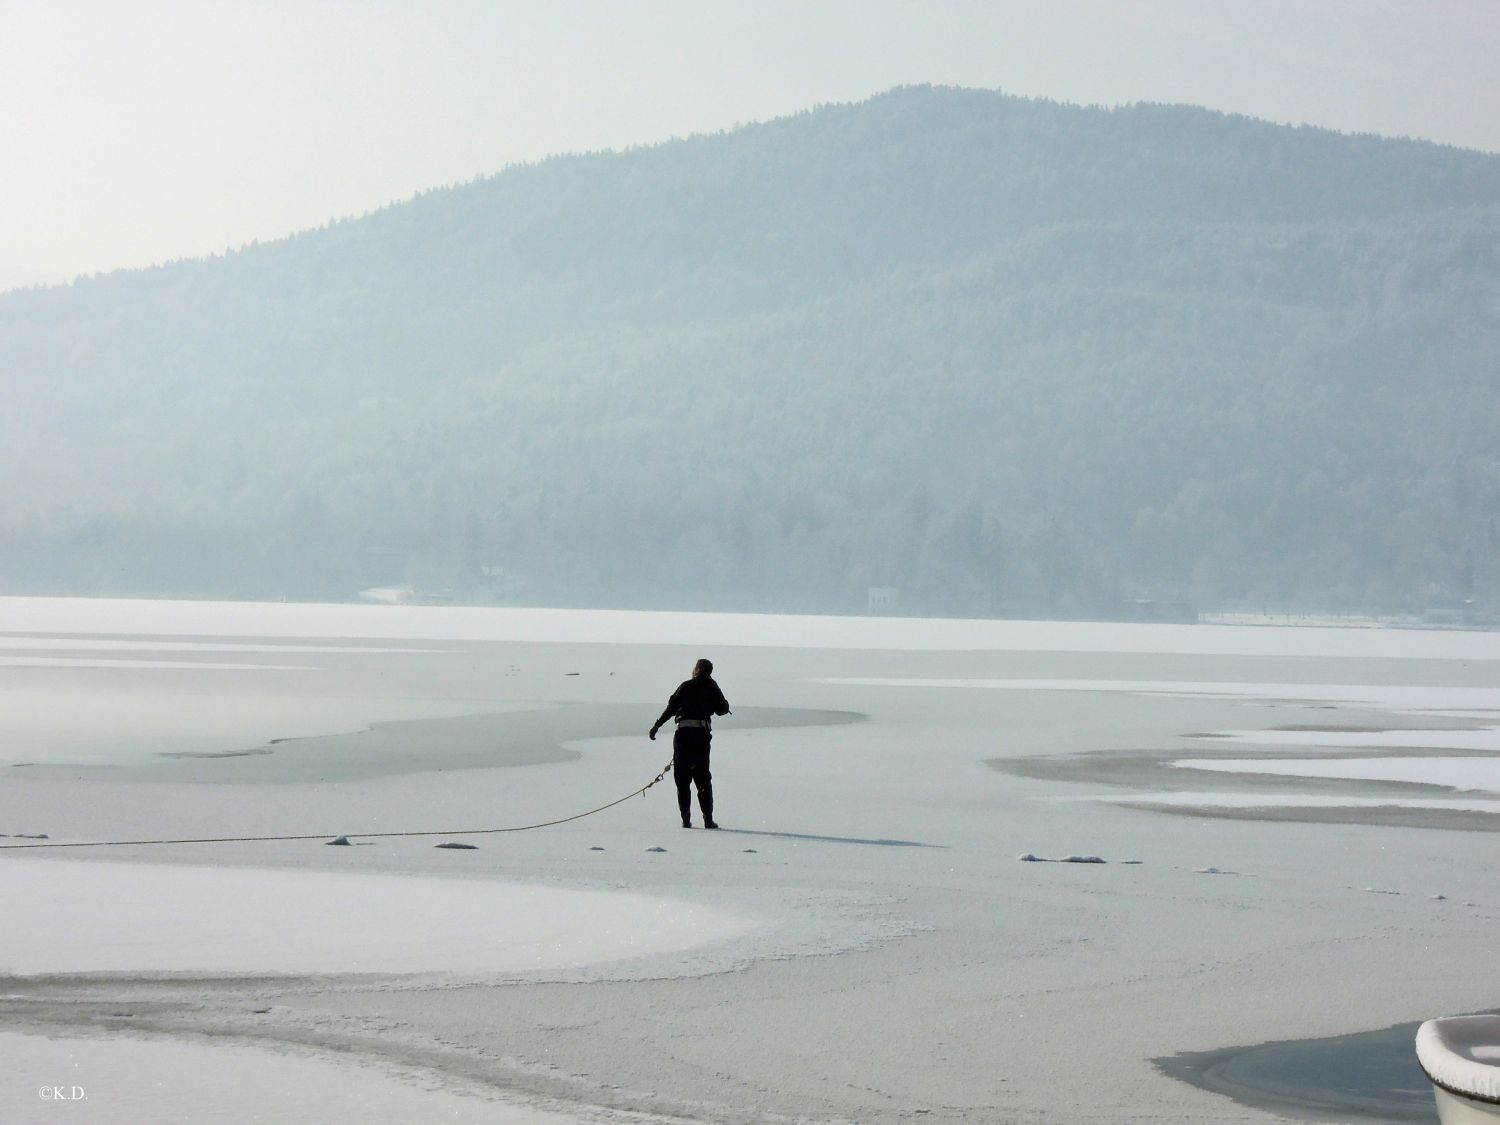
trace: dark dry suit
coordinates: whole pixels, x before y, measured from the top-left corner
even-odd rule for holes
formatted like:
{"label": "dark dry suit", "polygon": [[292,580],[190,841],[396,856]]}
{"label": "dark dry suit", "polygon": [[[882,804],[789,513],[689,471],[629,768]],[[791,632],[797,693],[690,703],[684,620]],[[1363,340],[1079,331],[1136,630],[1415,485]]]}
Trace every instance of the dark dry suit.
{"label": "dark dry suit", "polygon": [[696,785],[700,808],[706,825],[712,822],[713,798],[709,765],[712,716],[729,714],[729,706],[720,688],[710,675],[700,675],[683,682],[671,696],[657,723],[658,727],[675,717],[673,773],[677,788],[679,808],[684,822],[689,821],[691,806],[691,785]]}

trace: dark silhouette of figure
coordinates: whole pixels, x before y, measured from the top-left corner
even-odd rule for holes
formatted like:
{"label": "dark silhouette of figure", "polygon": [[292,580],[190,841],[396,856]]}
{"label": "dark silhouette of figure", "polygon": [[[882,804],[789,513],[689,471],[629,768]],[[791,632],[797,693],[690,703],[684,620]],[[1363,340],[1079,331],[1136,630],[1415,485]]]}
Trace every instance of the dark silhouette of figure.
{"label": "dark silhouette of figure", "polygon": [[676,784],[683,827],[691,828],[691,785],[696,786],[705,829],[716,829],[720,826],[713,820],[713,795],[709,765],[712,717],[731,713],[726,698],[712,676],[713,666],[711,660],[699,659],[694,666],[691,679],[685,681],[674,691],[661,715],[649,731],[649,737],[654,741],[658,731],[669,719],[675,718],[673,773]]}

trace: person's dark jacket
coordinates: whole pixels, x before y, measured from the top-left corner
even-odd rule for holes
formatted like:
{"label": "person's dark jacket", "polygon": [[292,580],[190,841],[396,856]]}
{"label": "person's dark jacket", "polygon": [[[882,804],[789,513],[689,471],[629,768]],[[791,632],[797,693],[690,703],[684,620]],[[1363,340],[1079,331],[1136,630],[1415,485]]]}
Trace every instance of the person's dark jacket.
{"label": "person's dark jacket", "polygon": [[703,675],[684,681],[671,696],[656,725],[660,727],[670,719],[710,720],[715,715],[723,716],[730,712],[729,706],[720,688],[711,676]]}

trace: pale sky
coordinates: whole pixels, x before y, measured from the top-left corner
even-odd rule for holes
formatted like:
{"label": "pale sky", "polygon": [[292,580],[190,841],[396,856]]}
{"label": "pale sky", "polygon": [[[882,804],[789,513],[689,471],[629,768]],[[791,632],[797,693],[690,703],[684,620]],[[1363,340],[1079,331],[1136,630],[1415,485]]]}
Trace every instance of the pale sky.
{"label": "pale sky", "polygon": [[1500,0],[533,0],[0,0],[0,286],[149,264],[269,239],[549,154],[643,144],[777,116],[825,102],[859,100],[896,85],[923,82],[981,87],[1081,103],[1183,102],[1281,121],[1436,140],[1500,153]]}

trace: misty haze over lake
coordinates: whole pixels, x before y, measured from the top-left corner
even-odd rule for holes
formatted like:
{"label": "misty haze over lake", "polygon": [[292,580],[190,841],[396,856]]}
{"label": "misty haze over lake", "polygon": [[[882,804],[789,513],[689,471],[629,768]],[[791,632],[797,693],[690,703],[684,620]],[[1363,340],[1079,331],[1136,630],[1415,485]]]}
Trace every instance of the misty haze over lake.
{"label": "misty haze over lake", "polygon": [[560,158],[425,195],[366,217],[219,257],[0,296],[0,460],[9,487],[0,514],[0,584],[8,592],[351,600],[370,587],[474,603],[1103,618],[1229,609],[1426,614],[1440,620],[1480,620],[1500,602],[1500,399],[1500,157],[1426,144],[1271,125],[1186,107],[1083,108],[980,91],[918,87],[725,133],[624,152]]}

